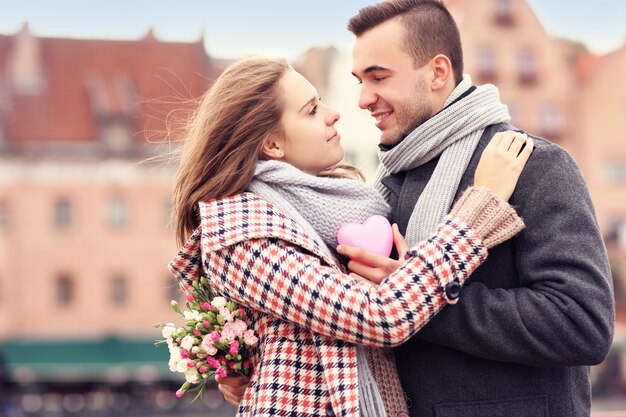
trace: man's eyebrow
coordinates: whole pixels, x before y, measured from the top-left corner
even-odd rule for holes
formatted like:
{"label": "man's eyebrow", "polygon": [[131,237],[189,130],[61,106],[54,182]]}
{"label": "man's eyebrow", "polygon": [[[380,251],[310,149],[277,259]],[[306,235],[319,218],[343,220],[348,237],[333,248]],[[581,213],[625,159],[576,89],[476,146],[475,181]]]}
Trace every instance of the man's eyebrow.
{"label": "man's eyebrow", "polygon": [[316,98],[314,97],[312,98],[305,103],[298,111],[299,112],[300,112],[306,107],[314,102]]}
{"label": "man's eyebrow", "polygon": [[[373,65],[368,67],[363,71],[363,74],[367,74],[376,71],[385,71],[389,69],[378,65]],[[358,78],[358,76],[353,72],[352,71],[352,75]]]}

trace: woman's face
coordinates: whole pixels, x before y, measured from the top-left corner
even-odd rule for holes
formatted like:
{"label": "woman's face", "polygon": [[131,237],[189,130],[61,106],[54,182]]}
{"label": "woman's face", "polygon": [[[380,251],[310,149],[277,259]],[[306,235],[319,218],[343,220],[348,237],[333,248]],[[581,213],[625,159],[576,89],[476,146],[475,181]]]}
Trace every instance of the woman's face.
{"label": "woman's face", "polygon": [[300,74],[293,70],[288,70],[279,81],[279,87],[282,91],[283,97],[283,112],[281,118],[283,137],[273,139],[274,155],[265,153],[272,158],[286,162],[305,172],[314,175],[340,162],[343,158],[344,152],[340,142],[340,137],[334,125],[339,119],[339,113],[322,103],[314,86]]}

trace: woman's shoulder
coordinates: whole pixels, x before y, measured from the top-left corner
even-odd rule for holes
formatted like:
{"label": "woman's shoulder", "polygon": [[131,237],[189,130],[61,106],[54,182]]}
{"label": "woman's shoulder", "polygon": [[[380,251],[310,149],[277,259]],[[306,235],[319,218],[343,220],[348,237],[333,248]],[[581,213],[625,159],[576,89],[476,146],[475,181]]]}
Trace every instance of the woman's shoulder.
{"label": "woman's shoulder", "polygon": [[232,196],[199,203],[200,225],[204,250],[212,252],[247,241],[275,238],[277,242],[284,241],[318,253],[320,252],[319,245],[292,219],[283,213],[280,209],[253,193],[247,192]]}

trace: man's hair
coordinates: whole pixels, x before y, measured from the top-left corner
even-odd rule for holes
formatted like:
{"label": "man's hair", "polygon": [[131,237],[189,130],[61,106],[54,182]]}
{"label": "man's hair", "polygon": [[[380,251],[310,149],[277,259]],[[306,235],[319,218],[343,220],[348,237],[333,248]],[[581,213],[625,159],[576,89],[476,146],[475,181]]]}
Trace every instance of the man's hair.
{"label": "man's hair", "polygon": [[388,0],[362,9],[348,22],[348,29],[357,37],[369,30],[389,20],[396,18],[400,18],[405,30],[405,47],[414,58],[416,67],[421,67],[430,59],[441,53],[450,59],[457,84],[461,81],[463,74],[463,56],[459,30],[452,16],[442,2],[437,0]]}

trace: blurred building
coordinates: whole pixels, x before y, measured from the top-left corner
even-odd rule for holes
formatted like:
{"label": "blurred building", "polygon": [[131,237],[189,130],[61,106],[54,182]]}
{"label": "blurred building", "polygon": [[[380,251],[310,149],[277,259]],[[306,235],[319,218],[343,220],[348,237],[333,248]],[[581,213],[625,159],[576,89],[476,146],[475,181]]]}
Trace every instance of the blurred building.
{"label": "blurred building", "polygon": [[175,320],[169,305],[172,298],[180,298],[177,286],[165,267],[177,249],[173,229],[169,226],[175,166],[170,151],[176,150],[179,130],[195,99],[201,96],[226,63],[208,56],[202,40],[190,43],[161,42],[150,31],[142,40],[119,41],[40,38],[34,35],[25,24],[18,34],[0,37],[0,342],[1,391],[12,394],[23,410],[35,412],[49,410],[72,411],[87,415],[87,411],[133,405],[137,388],[150,404],[166,409],[177,406],[170,398],[180,382],[167,368],[168,350],[152,346],[161,333],[152,324]]}

